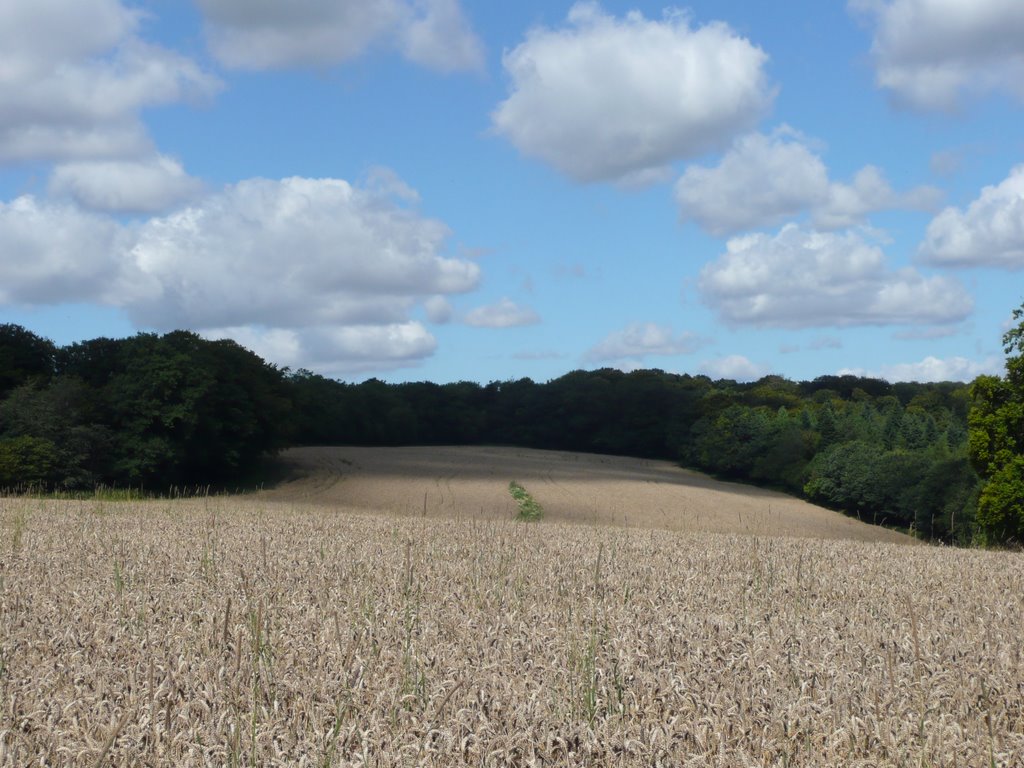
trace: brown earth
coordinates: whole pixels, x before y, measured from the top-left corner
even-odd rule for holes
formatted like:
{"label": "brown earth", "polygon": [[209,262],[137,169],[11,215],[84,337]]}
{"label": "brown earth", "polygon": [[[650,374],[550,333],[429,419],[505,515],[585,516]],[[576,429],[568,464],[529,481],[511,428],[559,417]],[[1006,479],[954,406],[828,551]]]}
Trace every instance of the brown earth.
{"label": "brown earth", "polygon": [[722,482],[667,462],[622,457],[502,447],[410,447],[399,448],[319,447],[290,449],[284,456],[295,478],[262,494],[268,500],[321,505],[410,516],[458,519],[507,519],[515,516],[517,508],[508,488],[510,481],[518,481],[544,509],[544,520],[695,532],[729,533],[911,543],[911,537],[863,522],[783,494],[744,485]]}

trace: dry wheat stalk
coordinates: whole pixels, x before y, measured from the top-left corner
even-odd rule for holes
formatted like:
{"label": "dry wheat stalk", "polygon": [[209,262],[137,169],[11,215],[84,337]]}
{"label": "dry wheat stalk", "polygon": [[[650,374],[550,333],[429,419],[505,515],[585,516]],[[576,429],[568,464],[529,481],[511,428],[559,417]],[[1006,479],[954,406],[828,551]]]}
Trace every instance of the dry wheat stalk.
{"label": "dry wheat stalk", "polygon": [[[1021,555],[866,543],[491,521],[372,517],[329,508],[297,507],[244,498],[105,504],[7,499],[0,522],[0,766],[51,765],[349,766],[404,765],[779,766],[1024,765],[1024,665],[1020,640],[1024,561]],[[22,515],[17,548],[10,544],[14,515]]]}

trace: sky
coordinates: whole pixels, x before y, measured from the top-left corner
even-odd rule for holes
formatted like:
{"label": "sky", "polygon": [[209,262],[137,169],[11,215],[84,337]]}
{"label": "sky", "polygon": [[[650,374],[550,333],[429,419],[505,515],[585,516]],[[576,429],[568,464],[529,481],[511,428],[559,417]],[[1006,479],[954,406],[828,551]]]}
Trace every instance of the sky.
{"label": "sky", "polygon": [[1018,0],[697,1],[673,6],[647,1],[453,0],[0,0],[0,322],[18,323],[59,343],[188,328],[208,338],[233,338],[272,363],[350,381],[549,380],[574,369],[647,368],[746,381],[773,373],[797,380],[847,372],[902,381],[967,380],[1003,369],[1001,337],[1024,298],[1024,4]]}

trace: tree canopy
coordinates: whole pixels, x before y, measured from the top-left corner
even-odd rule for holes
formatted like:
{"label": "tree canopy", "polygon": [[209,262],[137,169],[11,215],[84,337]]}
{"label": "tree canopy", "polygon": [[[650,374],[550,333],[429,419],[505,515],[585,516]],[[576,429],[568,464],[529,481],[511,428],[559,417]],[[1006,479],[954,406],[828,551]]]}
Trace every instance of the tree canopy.
{"label": "tree canopy", "polygon": [[978,503],[977,518],[980,531],[988,542],[1004,544],[1024,542],[1024,304],[1012,314],[1017,324],[1002,336],[1006,355],[1005,376],[979,376],[970,388],[972,406],[969,417],[969,448],[971,461],[984,480]]}
{"label": "tree canopy", "polygon": [[191,332],[178,331],[164,335],[142,334],[124,340],[96,339],[58,349],[26,332],[7,326],[0,328],[0,360],[16,360],[18,365],[2,369],[8,389],[0,404],[0,487],[90,488],[98,484],[142,486],[155,489],[213,483],[241,476],[265,455],[274,453],[288,442],[290,404],[283,373],[232,341],[208,341]]}

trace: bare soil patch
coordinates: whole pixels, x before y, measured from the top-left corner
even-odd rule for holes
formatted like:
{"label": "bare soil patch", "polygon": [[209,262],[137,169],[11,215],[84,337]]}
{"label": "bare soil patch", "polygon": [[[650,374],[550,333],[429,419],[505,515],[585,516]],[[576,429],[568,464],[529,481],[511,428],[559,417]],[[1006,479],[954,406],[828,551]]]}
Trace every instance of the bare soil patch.
{"label": "bare soil patch", "polygon": [[722,482],[667,462],[622,457],[501,447],[415,447],[407,448],[319,447],[290,449],[285,456],[298,478],[264,493],[265,499],[320,504],[401,515],[463,519],[506,519],[515,516],[517,507],[508,490],[509,481],[519,481],[543,508],[545,521],[610,525],[683,531],[901,542],[913,542],[910,537],[863,522],[786,495],[749,486]]}

